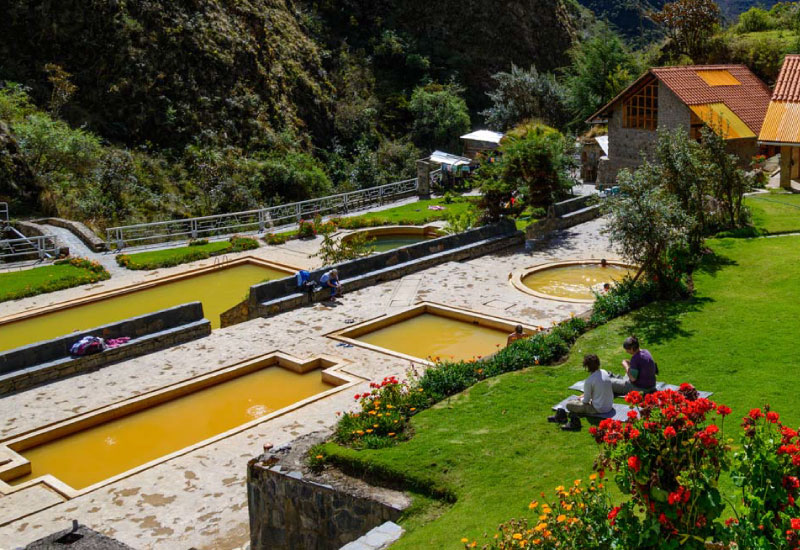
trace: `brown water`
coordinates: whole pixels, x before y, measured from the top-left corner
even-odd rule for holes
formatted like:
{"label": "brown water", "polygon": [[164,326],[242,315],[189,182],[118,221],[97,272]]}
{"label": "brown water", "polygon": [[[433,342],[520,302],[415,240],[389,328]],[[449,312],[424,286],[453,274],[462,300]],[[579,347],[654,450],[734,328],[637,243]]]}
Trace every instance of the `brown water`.
{"label": "brown water", "polygon": [[263,281],[286,277],[289,273],[266,267],[250,264],[244,264],[212,271],[208,273],[169,283],[38,316],[0,326],[0,352],[32,343],[57,337],[79,330],[84,330],[194,301],[202,301],[204,314],[215,329],[220,327],[220,314],[244,300],[251,286]]}
{"label": "brown water", "polygon": [[522,279],[522,283],[532,290],[556,297],[592,300],[594,297],[592,290],[601,291],[604,283],[613,283],[620,280],[632,270],[627,268],[610,264],[603,268],[600,264],[582,264],[550,268],[530,274]]}
{"label": "brown water", "polygon": [[425,359],[429,358],[445,360],[465,360],[494,353],[500,347],[505,346],[508,334],[503,331],[428,313],[424,313],[412,318],[358,337],[359,341],[408,355]]}
{"label": "brown water", "polygon": [[330,389],[330,385],[323,383],[320,370],[300,375],[275,365],[198,391],[153,407],[21,452],[32,464],[32,473],[9,482],[14,485],[50,473],[75,489],[83,488],[224,432],[301,400]]}

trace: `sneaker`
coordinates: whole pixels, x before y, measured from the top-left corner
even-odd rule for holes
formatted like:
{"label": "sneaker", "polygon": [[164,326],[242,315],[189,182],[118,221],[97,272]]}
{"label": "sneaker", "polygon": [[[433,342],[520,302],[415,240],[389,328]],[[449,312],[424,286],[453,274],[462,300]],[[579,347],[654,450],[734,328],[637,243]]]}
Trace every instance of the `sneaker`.
{"label": "sneaker", "polygon": [[557,423],[563,424],[563,423],[567,422],[568,418],[567,411],[564,409],[558,408],[553,416],[548,417],[548,422]]}
{"label": "sneaker", "polygon": [[581,423],[580,418],[576,417],[572,417],[569,421],[561,426],[561,429],[565,431],[581,431]]}

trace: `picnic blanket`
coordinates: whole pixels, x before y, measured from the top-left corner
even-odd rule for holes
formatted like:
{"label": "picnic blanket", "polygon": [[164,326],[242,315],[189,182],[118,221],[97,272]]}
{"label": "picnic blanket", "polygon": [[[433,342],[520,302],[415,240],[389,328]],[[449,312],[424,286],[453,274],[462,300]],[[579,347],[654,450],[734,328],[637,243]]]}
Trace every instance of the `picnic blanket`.
{"label": "picnic blanket", "polygon": [[[657,382],[656,387],[657,391],[671,390],[675,391],[679,391],[679,386],[674,385],[663,382]],[[583,392],[584,381],[582,380],[575,383],[568,388],[569,389],[574,391]],[[702,391],[698,390],[699,397],[707,398],[714,394],[712,392]]]}
{"label": "picnic blanket", "polygon": [[[593,417],[605,419],[609,418],[614,420],[625,421],[627,420],[627,414],[631,409],[630,405],[623,403],[613,403],[613,409],[607,413],[595,415],[580,415],[587,417]],[[566,409],[566,403],[572,399],[581,396],[573,395],[564,399],[552,407],[552,410],[562,409]]]}

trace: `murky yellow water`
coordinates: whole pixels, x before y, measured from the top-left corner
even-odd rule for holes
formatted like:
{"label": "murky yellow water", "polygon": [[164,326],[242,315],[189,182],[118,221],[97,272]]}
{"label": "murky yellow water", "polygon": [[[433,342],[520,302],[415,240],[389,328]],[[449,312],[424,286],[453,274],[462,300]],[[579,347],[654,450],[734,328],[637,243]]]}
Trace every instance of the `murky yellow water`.
{"label": "murky yellow water", "polygon": [[322,382],[321,372],[317,370],[301,375],[280,367],[268,367],[263,369],[112,421],[21,452],[32,464],[32,474],[8,482],[14,485],[49,473],[76,489],[83,488],[219,434],[313,395],[326,391],[332,387]]}
{"label": "murky yellow water", "polygon": [[393,235],[388,235],[376,236],[370,246],[374,248],[375,252],[384,252],[398,248],[415,244],[435,237],[430,237],[423,235],[418,235],[410,234],[406,235],[402,234],[395,234]]}
{"label": "murky yellow water", "polygon": [[220,328],[220,314],[242,301],[246,296],[251,286],[262,281],[286,277],[288,273],[257,265],[245,264],[217,270],[213,272],[67,309],[0,326],[0,352],[32,343],[57,337],[79,330],[83,330],[141,315],[193,301],[202,301],[205,318],[210,320],[213,328]]}
{"label": "murky yellow water", "polygon": [[593,290],[602,291],[603,284],[607,282],[612,284],[620,280],[632,270],[621,266],[611,265],[603,267],[598,264],[585,264],[550,268],[528,275],[521,280],[523,284],[535,291],[552,296],[559,297],[590,300],[594,298]]}
{"label": "murky yellow water", "polygon": [[490,355],[506,344],[508,334],[503,331],[428,313],[424,313],[418,316],[358,337],[359,341],[423,359],[428,358],[439,358],[443,360],[466,360],[474,357]]}

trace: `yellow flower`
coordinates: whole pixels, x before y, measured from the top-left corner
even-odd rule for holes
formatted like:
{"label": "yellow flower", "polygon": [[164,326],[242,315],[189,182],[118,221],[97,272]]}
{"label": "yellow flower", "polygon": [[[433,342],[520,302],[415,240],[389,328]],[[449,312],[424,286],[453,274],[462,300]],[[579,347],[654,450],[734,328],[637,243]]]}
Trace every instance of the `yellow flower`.
{"label": "yellow flower", "polygon": [[580,479],[576,479],[574,482],[574,486],[576,487],[580,485],[581,484],[581,480]]}
{"label": "yellow flower", "polygon": [[541,522],[543,523],[539,523],[534,529],[534,531],[539,532],[545,530],[547,527],[547,523]]}
{"label": "yellow flower", "polygon": [[543,514],[539,516],[539,519],[542,521],[546,520],[548,518],[547,514]]}
{"label": "yellow flower", "polygon": [[378,428],[378,424],[374,424],[373,427],[374,428]]}
{"label": "yellow flower", "polygon": [[549,538],[552,534],[552,532],[548,530],[545,530],[543,534],[543,535],[545,538]]}
{"label": "yellow flower", "polygon": [[565,487],[562,485],[559,486],[555,488],[556,492],[560,492],[564,491]]}
{"label": "yellow flower", "polygon": [[470,541],[466,538],[462,538],[461,541],[463,543],[467,543]]}
{"label": "yellow flower", "polygon": [[367,429],[366,432],[368,433],[372,433],[373,430],[371,429]]}
{"label": "yellow flower", "polygon": [[542,541],[541,539],[537,538],[532,541],[534,545],[540,545]]}
{"label": "yellow flower", "polygon": [[519,542],[519,546],[520,548],[524,548],[527,544],[528,541],[526,540],[520,540]]}
{"label": "yellow flower", "polygon": [[410,410],[411,412],[412,410],[412,412],[416,410],[416,409],[415,407],[411,407]]}
{"label": "yellow flower", "polygon": [[322,459],[324,458],[323,455],[316,455],[316,459]]}
{"label": "yellow flower", "polygon": [[519,533],[514,533],[512,536],[513,539],[518,540],[522,539],[522,535]]}
{"label": "yellow flower", "polygon": [[567,516],[563,514],[559,514],[556,519],[558,523],[564,522],[567,518]]}
{"label": "yellow flower", "polygon": [[565,504],[564,507],[565,510],[570,511],[572,510],[573,506],[572,504]]}
{"label": "yellow flower", "polygon": [[597,475],[596,473],[592,473],[589,477],[590,480],[593,481],[597,479]]}
{"label": "yellow flower", "polygon": [[529,505],[529,509],[534,509],[538,506],[538,502],[536,501],[532,501]]}

